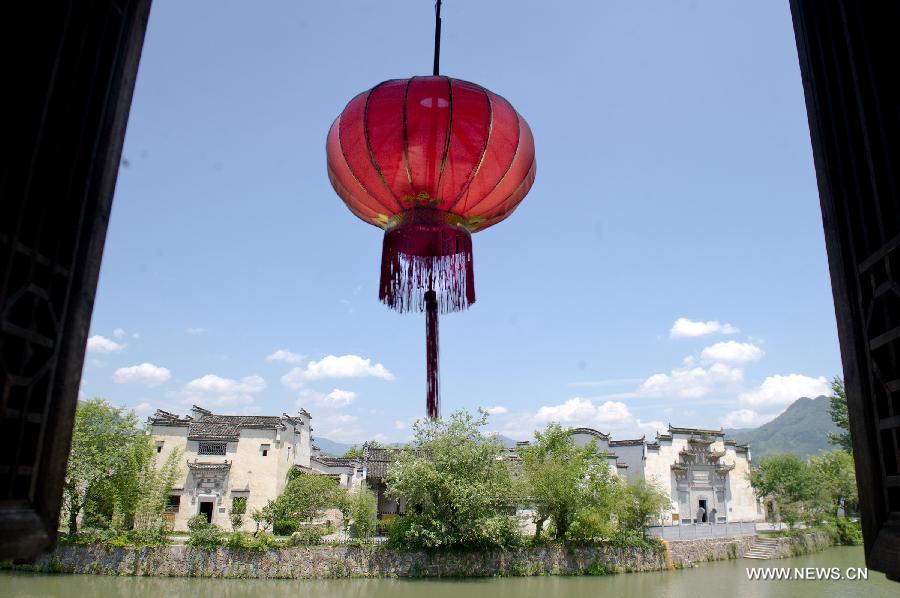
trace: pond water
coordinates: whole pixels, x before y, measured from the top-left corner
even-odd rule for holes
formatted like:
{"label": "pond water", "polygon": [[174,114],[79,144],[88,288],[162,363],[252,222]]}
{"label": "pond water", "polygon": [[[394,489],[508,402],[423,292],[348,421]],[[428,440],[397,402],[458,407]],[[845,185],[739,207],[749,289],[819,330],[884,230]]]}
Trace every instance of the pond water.
{"label": "pond water", "polygon": [[632,596],[706,598],[819,598],[829,596],[848,598],[858,597],[875,598],[900,596],[900,584],[888,581],[884,575],[869,570],[868,580],[748,580],[747,568],[794,567],[838,568],[843,575],[848,568],[864,567],[862,548],[840,547],[801,557],[767,561],[743,559],[710,563],[697,568],[671,572],[621,574],[602,577],[555,577],[499,578],[464,580],[407,580],[385,579],[321,580],[230,580],[183,578],[134,578],[79,575],[43,575],[0,572],[0,596],[104,598],[116,596],[139,598],[188,596],[201,597],[314,598],[511,598],[523,596],[589,598]]}

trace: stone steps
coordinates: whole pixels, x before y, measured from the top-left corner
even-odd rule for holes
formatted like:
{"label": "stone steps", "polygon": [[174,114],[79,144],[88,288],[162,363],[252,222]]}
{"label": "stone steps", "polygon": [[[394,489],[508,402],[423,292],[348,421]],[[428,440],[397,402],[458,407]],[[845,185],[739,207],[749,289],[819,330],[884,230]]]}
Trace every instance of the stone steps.
{"label": "stone steps", "polygon": [[763,560],[767,560],[771,558],[779,546],[778,541],[774,539],[757,537],[754,543],[744,556],[746,558]]}

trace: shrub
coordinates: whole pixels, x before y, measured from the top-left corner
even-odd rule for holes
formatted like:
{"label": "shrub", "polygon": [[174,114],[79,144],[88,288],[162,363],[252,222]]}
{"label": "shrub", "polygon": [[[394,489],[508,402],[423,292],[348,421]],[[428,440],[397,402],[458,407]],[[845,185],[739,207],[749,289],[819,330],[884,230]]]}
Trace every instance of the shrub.
{"label": "shrub", "polygon": [[369,538],[375,532],[377,523],[377,510],[376,497],[368,487],[364,485],[350,492],[348,496],[348,509],[350,517],[352,520],[352,534],[354,538]]}
{"label": "shrub", "polygon": [[129,532],[128,537],[131,543],[136,546],[163,546],[169,543],[169,537],[172,531],[171,524],[161,519],[156,525],[145,527],[141,529],[136,529]]}
{"label": "shrub", "polygon": [[279,518],[274,521],[272,530],[275,535],[282,536],[286,536],[291,535],[298,530],[300,523],[298,520],[291,518]]}
{"label": "shrub", "polygon": [[197,515],[189,519],[188,524],[190,532],[188,541],[188,545],[200,548],[213,549],[222,545],[222,530],[217,526],[206,521],[205,515]]}
{"label": "shrub", "polygon": [[859,523],[843,517],[835,518],[834,525],[834,531],[833,535],[835,544],[840,545],[847,545],[854,546],[861,545],[863,540],[862,536],[861,527]]}
{"label": "shrub", "polygon": [[226,534],[224,538],[224,546],[228,548],[246,550],[265,551],[271,548],[277,548],[278,544],[274,537],[270,534],[266,532],[261,532],[257,535],[253,535],[237,531]]}
{"label": "shrub", "polygon": [[302,527],[290,535],[287,544],[289,546],[298,546],[317,545],[322,543],[322,530],[314,527]]}
{"label": "shrub", "polygon": [[247,502],[247,497],[233,497],[229,515],[230,523],[233,531],[238,531],[243,522],[243,516],[246,512]]}

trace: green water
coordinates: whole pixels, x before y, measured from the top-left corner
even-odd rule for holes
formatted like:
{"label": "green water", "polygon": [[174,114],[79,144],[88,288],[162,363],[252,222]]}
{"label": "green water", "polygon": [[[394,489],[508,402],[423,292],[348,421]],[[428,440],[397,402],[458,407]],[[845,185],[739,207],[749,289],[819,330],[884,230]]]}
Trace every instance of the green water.
{"label": "green water", "polygon": [[138,598],[188,596],[192,597],[323,598],[509,598],[525,596],[545,597],[598,598],[626,596],[715,598],[818,598],[828,596],[847,598],[859,597],[874,598],[900,596],[900,585],[886,580],[883,575],[870,570],[868,581],[830,580],[757,581],[747,579],[746,567],[839,567],[843,573],[849,567],[864,567],[862,548],[842,547],[803,557],[769,561],[741,559],[707,564],[697,568],[672,572],[621,574],[602,577],[554,577],[500,578],[465,580],[411,580],[377,579],[304,581],[286,580],[228,580],[181,578],[131,578],[76,575],[38,575],[0,572],[0,596],[103,598],[118,596]]}

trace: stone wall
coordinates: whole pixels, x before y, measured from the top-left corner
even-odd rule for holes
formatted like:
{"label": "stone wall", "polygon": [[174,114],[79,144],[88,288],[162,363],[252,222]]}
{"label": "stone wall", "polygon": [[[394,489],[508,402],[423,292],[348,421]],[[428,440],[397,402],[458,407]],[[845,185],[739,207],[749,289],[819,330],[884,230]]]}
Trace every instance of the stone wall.
{"label": "stone wall", "polygon": [[[714,539],[703,539],[684,541],[671,541],[667,543],[669,555],[673,566],[691,567],[704,562],[741,558],[753,545],[758,536],[743,536],[741,537]],[[776,538],[778,546],[770,558],[776,559],[802,555],[821,551],[833,545],[832,539],[826,532],[815,532],[792,537]]]}
{"label": "stone wall", "polygon": [[668,541],[668,547],[673,565],[677,567],[691,567],[699,563],[740,558],[745,554],[754,543],[756,536],[741,536],[730,538],[715,538],[679,541]]}
{"label": "stone wall", "polygon": [[387,549],[331,546],[287,548],[262,552],[228,549],[208,551],[182,546],[137,549],[94,546],[60,546],[55,553],[38,561],[35,568],[45,571],[115,575],[216,577],[221,578],[323,578],[346,577],[469,577],[599,573],[604,572],[654,571],[667,569],[665,552],[646,549],[603,547],[547,547],[488,552],[452,552],[444,553],[404,552]]}
{"label": "stone wall", "polygon": [[803,555],[821,551],[832,546],[833,541],[830,535],[824,532],[814,532],[794,537],[784,538],[777,538],[778,547],[774,552],[771,558],[784,558]]}
{"label": "stone wall", "polygon": [[[67,545],[58,547],[54,554],[42,557],[34,567],[40,571],[113,575],[239,578],[424,577],[465,577],[584,574],[588,573],[656,571],[697,565],[705,562],[741,558],[753,544],[755,535],[727,539],[705,539],[668,542],[665,552],[646,549],[608,547],[540,547],[488,552],[406,552],[377,547],[316,546],[256,551],[223,548],[211,551],[182,546],[138,549]],[[831,538],[825,533],[812,533],[796,537],[778,539],[779,547],[773,558],[783,558],[823,550],[831,545]]]}

